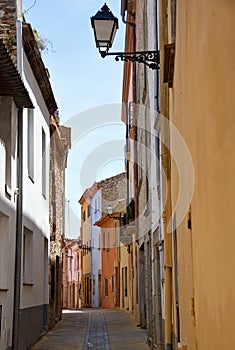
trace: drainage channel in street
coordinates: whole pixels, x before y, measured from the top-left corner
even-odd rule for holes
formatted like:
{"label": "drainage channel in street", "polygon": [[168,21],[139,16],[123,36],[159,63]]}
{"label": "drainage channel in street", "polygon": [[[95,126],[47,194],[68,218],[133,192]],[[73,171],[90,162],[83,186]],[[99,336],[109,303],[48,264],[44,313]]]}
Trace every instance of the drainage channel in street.
{"label": "drainage channel in street", "polygon": [[93,348],[99,350],[110,350],[109,336],[108,335],[106,324],[104,317],[102,313],[103,312],[94,312],[90,311],[89,316],[87,331],[83,348],[83,350],[89,350]]}

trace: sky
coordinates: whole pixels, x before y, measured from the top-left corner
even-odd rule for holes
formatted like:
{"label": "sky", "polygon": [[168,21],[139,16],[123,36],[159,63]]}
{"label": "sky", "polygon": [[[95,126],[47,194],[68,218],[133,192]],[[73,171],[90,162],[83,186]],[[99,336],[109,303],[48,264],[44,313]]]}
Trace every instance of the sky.
{"label": "sky", "polygon": [[[48,51],[42,54],[42,58],[49,71],[52,88],[58,105],[61,124],[72,128],[72,148],[69,153],[66,175],[66,212],[67,222],[66,235],[71,238],[78,237],[80,230],[80,207],[78,201],[85,189],[91,186],[94,181],[98,181],[124,171],[124,158],[125,128],[121,120],[122,81],[123,77],[123,63],[115,61],[114,56],[101,58],[95,45],[93,33],[90,23],[90,18],[104,5],[104,0],[27,0],[23,0],[23,12],[27,22],[38,31],[40,35],[48,40]],[[119,28],[111,51],[123,51],[125,26],[122,22],[120,14],[121,0],[108,0],[107,4],[113,13],[119,20]]]}

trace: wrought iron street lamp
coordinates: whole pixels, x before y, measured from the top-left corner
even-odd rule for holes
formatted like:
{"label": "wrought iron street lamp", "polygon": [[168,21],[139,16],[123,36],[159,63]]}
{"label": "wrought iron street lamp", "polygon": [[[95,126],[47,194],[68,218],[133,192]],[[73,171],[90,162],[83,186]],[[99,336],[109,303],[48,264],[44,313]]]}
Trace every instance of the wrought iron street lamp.
{"label": "wrought iron street lamp", "polygon": [[116,32],[118,28],[118,18],[113,15],[106,3],[105,3],[101,9],[96,14],[96,15],[91,17],[91,24],[94,31],[96,46],[99,50],[100,53],[103,58],[109,55],[114,55],[116,61],[129,61],[142,63],[146,65],[152,69],[158,69],[160,60],[159,51],[148,51],[126,52],[108,52],[112,46]]}
{"label": "wrought iron street lamp", "polygon": [[89,247],[85,245],[84,246],[82,240],[78,240],[78,245],[79,249],[81,249],[87,251],[91,251],[91,247]]}
{"label": "wrought iron street lamp", "polygon": [[116,216],[112,215],[113,210],[111,205],[110,204],[107,208],[107,212],[109,217],[115,219],[115,220],[119,220],[121,223],[121,212],[119,216]]}
{"label": "wrought iron street lamp", "polygon": [[105,3],[101,10],[97,12],[96,16],[91,17],[91,21],[92,27],[94,30],[95,39],[96,43],[96,47],[98,47],[100,52],[104,52],[106,51],[101,51],[101,48],[106,48],[107,52],[112,46],[113,41],[117,30],[118,28],[118,18],[115,17],[112,13],[109,8]]}

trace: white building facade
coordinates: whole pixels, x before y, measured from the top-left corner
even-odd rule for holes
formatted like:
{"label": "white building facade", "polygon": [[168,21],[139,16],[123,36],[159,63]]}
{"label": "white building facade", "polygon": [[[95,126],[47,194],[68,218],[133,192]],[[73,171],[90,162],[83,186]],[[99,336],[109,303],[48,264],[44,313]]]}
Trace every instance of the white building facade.
{"label": "white building facade", "polygon": [[[35,343],[43,332],[47,329],[49,296],[48,289],[48,270],[50,237],[49,214],[49,182],[50,132],[49,128],[50,116],[56,111],[57,107],[46,70],[43,63],[30,25],[21,20],[15,21],[17,14],[17,2],[8,3],[0,1],[2,13],[0,28],[0,35],[10,52],[7,59],[4,49],[4,45],[1,40],[0,57],[2,69],[0,75],[2,82],[0,92],[0,159],[1,163],[0,178],[0,336],[0,348],[4,350],[13,348],[17,350],[25,350]],[[7,61],[11,56],[21,75],[17,72],[14,64]],[[12,40],[8,40],[4,37],[6,32]],[[5,75],[10,72],[10,77]],[[6,69],[6,61],[9,69]]]}
{"label": "white building facade", "polygon": [[[11,348],[13,323],[14,291],[15,252],[17,230],[16,226],[17,220],[17,196],[18,192],[17,159],[18,149],[17,145],[18,135],[18,120],[22,113],[23,106],[33,107],[32,103],[16,69],[2,41],[0,43],[0,60],[1,64],[0,73],[0,162],[0,254],[0,348],[4,350]],[[16,80],[20,88],[12,88],[11,83]],[[6,89],[10,95],[5,96]]]}

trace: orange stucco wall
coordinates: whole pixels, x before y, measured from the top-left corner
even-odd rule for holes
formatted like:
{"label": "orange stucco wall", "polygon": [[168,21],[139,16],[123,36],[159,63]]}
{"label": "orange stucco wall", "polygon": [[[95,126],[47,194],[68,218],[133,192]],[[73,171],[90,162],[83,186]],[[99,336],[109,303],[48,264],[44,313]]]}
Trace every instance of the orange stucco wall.
{"label": "orange stucco wall", "polygon": [[[102,307],[107,308],[115,308],[115,288],[117,288],[118,301],[116,301],[119,307],[120,293],[119,258],[119,244],[115,243],[114,230],[114,219],[107,219],[102,225],[102,285]],[[108,296],[105,296],[105,278],[109,279],[108,280]],[[115,286],[115,267],[118,268],[118,281],[117,286]],[[109,245],[107,239],[107,235],[109,235]],[[105,241],[103,238],[105,233]]]}
{"label": "orange stucco wall", "polygon": [[[235,335],[233,322],[235,318],[235,262],[234,258],[235,224],[233,220],[235,203],[235,186],[234,182],[235,166],[235,119],[234,96],[235,66],[235,2],[231,0],[200,0],[186,1],[177,1],[177,16],[176,49],[174,80],[173,88],[170,92],[170,118],[181,133],[189,148],[193,161],[195,173],[195,181],[194,194],[191,206],[192,230],[187,229],[187,216],[177,231],[177,244],[180,320],[180,330],[181,338],[186,340],[188,350],[231,349],[235,347]],[[174,208],[179,192],[177,168],[172,166],[172,199]]]}

